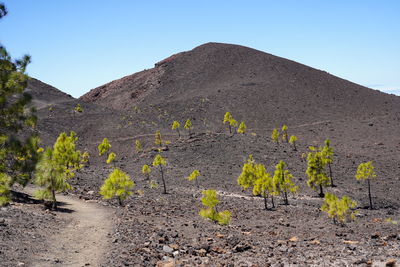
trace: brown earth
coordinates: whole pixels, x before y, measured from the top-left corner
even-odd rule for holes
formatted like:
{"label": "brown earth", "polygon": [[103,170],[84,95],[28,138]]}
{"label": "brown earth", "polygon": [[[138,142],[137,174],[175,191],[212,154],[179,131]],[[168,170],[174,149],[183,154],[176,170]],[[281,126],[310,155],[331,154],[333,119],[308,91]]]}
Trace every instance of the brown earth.
{"label": "brown earth", "polygon": [[[30,88],[39,109],[39,131],[45,144],[50,146],[61,131],[75,130],[79,138],[78,148],[91,152],[90,166],[80,171],[72,182],[75,188],[74,193],[85,199],[101,199],[97,193],[100,186],[111,170],[97,153],[97,145],[107,136],[117,157],[116,165],[129,174],[136,184],[135,193],[121,209],[115,201],[108,202],[117,215],[110,236],[113,242],[102,260],[104,266],[171,266],[172,262],[186,266],[289,266],[335,266],[376,264],[399,258],[400,230],[396,222],[400,221],[400,156],[400,97],[375,91],[300,64],[241,46],[211,43],[173,56],[156,64],[155,68],[131,75],[94,89],[77,100],[62,94],[54,98],[55,90],[37,81]],[[336,187],[326,189],[340,196],[347,195],[358,202],[358,215],[356,221],[340,226],[336,225],[323,213],[319,211],[322,201],[306,184],[306,163],[301,154],[306,153],[309,145],[322,145],[325,138],[330,138],[335,152],[333,171]],[[264,163],[270,173],[279,160],[284,160],[300,188],[299,193],[289,199],[290,205],[284,206],[279,198],[276,210],[264,210],[262,199],[251,196],[250,192],[242,192],[236,181],[242,166],[249,154],[253,154],[256,161]],[[1,237],[6,247],[13,243],[26,249],[24,253],[6,251],[18,261],[23,262],[44,249],[33,240],[26,241],[26,226],[18,224],[27,215],[42,240],[51,240],[54,232],[44,233],[36,217],[44,213],[37,206],[23,203],[23,216],[18,216],[13,205],[1,213],[15,221],[15,227]],[[199,191],[184,178],[194,169],[200,169],[200,188],[212,188],[220,191],[220,210],[229,209],[232,213],[231,225],[226,227],[216,225],[201,218],[198,214],[201,204]],[[150,164],[156,153],[154,149],[154,133],[160,129],[164,139],[171,141],[167,151],[161,152],[168,162],[166,175],[168,194],[161,194],[161,188],[150,189],[140,172],[142,164]],[[358,163],[373,159],[378,178],[371,183],[375,209],[369,211],[366,185],[354,179]],[[289,133],[298,136],[298,151],[293,151],[289,144],[275,145],[270,138],[272,128],[289,125]],[[247,134],[230,136],[222,121],[225,111],[230,111],[236,120],[245,121],[249,129]],[[195,134],[189,140],[185,131],[181,139],[169,128],[173,120],[179,120],[182,124],[187,117],[193,121]],[[135,139],[141,140],[145,149],[143,154],[136,153],[134,147]],[[84,110],[81,114],[73,114],[73,107],[80,102]],[[51,230],[58,223],[44,215]],[[153,168],[151,179],[159,180],[159,172]]]}

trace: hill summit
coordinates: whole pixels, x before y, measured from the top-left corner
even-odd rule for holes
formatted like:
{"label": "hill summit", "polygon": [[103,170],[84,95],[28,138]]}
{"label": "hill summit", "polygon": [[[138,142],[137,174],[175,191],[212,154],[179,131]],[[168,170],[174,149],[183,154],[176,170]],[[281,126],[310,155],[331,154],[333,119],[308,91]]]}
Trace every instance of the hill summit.
{"label": "hill summit", "polygon": [[391,110],[399,111],[398,98],[364,87],[302,64],[253,49],[237,45],[218,43],[208,43],[197,47],[190,51],[176,54],[156,63],[154,68],[136,73],[93,89],[81,97],[82,101],[93,102],[125,111],[136,106],[156,106],[168,112],[178,119],[198,116],[199,113],[212,122],[220,119],[220,114],[226,111],[233,111],[239,119],[245,117],[257,123],[308,122],[329,119],[339,119],[344,116],[365,116],[371,113],[384,115]]}

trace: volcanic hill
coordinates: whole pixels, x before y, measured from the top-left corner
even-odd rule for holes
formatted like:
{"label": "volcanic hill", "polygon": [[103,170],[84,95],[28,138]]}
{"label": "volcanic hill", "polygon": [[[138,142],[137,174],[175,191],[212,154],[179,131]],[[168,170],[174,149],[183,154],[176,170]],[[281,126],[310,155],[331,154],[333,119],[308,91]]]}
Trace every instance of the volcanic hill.
{"label": "volcanic hill", "polygon": [[[90,164],[78,172],[71,182],[74,188],[73,193],[85,200],[97,201],[113,210],[110,219],[114,228],[106,241],[108,248],[100,266],[203,266],[344,266],[351,265],[370,266],[371,262],[384,265],[391,258],[400,259],[399,245],[400,197],[400,97],[379,92],[353,83],[301,64],[242,46],[216,43],[208,43],[157,62],[155,67],[111,82],[92,90],[78,99],[74,99],[52,87],[33,79],[28,87],[34,98],[33,104],[38,108],[38,129],[44,145],[51,145],[61,131],[77,131],[79,150],[90,152]],[[16,205],[0,213],[6,217],[5,226],[0,222],[0,240],[7,240],[0,247],[5,266],[14,266],[16,259],[30,263],[35,256],[41,253],[48,264],[55,266],[65,263],[42,251],[52,246],[48,232],[58,232],[61,218]],[[333,175],[336,187],[327,187],[326,191],[341,196],[346,195],[358,202],[357,219],[342,226],[334,224],[320,208],[323,201],[306,183],[306,156],[310,146],[321,146],[328,137],[334,150]],[[283,159],[300,191],[290,196],[289,205],[283,205],[280,197],[276,198],[277,208],[265,211],[262,198],[252,196],[251,191],[243,192],[236,182],[244,162],[250,154],[272,174],[277,163]],[[125,207],[119,207],[117,200],[103,201],[98,193],[100,187],[113,168],[117,167],[129,174],[136,184],[133,195],[125,201]],[[217,189],[221,201],[219,207],[233,212],[230,226],[220,226],[202,218],[197,214],[202,209],[200,189]],[[143,164],[151,165],[159,147],[154,144],[154,133],[160,129],[164,144],[161,154],[167,161],[164,174],[169,194],[161,194],[161,187],[152,190],[141,171]],[[373,160],[378,177],[371,182],[375,209],[369,210],[366,184],[354,178],[359,163]],[[289,144],[281,141],[279,145],[271,141],[272,128],[281,128],[283,124],[289,125],[288,134],[298,136],[297,151]],[[222,121],[228,110],[236,120],[246,122],[248,129],[246,134],[230,133]],[[104,137],[108,138],[117,157],[114,166],[105,163],[105,157],[98,155],[97,147]],[[188,117],[194,123],[192,138],[181,128],[181,139],[171,128],[171,123],[177,119],[182,125]],[[199,189],[185,178],[195,169],[200,170]],[[152,166],[151,179],[161,184],[159,170]],[[135,140],[141,140],[143,152],[135,151]],[[75,113],[73,108],[80,103],[84,112]],[[46,228],[41,225],[45,217]],[[27,231],[35,236],[24,235]]]}
{"label": "volcanic hill", "polygon": [[400,111],[399,98],[394,97],[353,83],[304,65],[243,46],[218,43],[207,43],[187,52],[179,53],[157,63],[154,68],[140,72],[106,84],[91,90],[80,98],[84,101],[112,107],[121,110],[128,110],[135,107],[156,106],[180,120],[192,117],[204,120],[216,127],[220,126],[221,114],[228,110],[235,113],[236,118],[250,120],[255,125],[270,125],[284,122],[288,124],[308,123],[318,121],[340,119],[344,117],[364,117],[372,114],[376,116]]}

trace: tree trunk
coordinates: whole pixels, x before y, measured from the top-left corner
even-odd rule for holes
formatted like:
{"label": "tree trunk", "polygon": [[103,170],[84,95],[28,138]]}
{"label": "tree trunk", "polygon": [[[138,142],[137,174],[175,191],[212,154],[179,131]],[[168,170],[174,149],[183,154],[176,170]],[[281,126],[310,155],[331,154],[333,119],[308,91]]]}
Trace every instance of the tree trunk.
{"label": "tree trunk", "polygon": [[332,171],[331,165],[329,162],[328,164],[330,177],[331,187],[336,187],[336,185],[334,185]]}
{"label": "tree trunk", "polygon": [[51,190],[53,201],[52,206],[52,210],[57,210],[57,203],[55,195],[55,190],[53,189]]}
{"label": "tree trunk", "polygon": [[229,123],[229,133],[232,134],[231,125]]}
{"label": "tree trunk", "polygon": [[166,185],[163,173],[163,169],[161,165],[160,164],[161,178],[162,176],[163,188],[163,194],[167,194]]}
{"label": "tree trunk", "polygon": [[284,201],[285,205],[289,205],[288,200],[287,192],[285,189],[284,194]]}
{"label": "tree trunk", "polygon": [[265,194],[263,195],[264,199],[264,204],[266,211],[268,209],[267,202],[267,195]]}
{"label": "tree trunk", "polygon": [[370,179],[367,179],[368,187],[368,192],[370,207],[370,209],[373,209],[372,199],[371,192],[370,183]]}
{"label": "tree trunk", "polygon": [[178,131],[179,140],[181,138],[179,129],[177,127],[177,133]]}
{"label": "tree trunk", "polygon": [[294,142],[293,141],[294,151],[297,151],[296,143]]}
{"label": "tree trunk", "polygon": [[196,181],[196,185],[198,190],[200,189],[199,183],[197,178],[194,180]]}
{"label": "tree trunk", "polygon": [[272,208],[275,208],[274,199],[272,194],[271,196]]}
{"label": "tree trunk", "polygon": [[320,191],[319,195],[322,199],[324,196],[324,194],[322,185],[318,185],[320,186]]}
{"label": "tree trunk", "polygon": [[121,207],[123,203],[122,202],[121,197],[118,197],[119,204]]}

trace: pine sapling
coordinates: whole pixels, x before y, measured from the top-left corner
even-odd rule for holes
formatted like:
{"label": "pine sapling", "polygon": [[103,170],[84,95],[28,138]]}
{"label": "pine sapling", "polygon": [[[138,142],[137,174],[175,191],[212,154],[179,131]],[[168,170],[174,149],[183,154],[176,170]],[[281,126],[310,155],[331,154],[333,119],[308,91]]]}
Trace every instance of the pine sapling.
{"label": "pine sapling", "polygon": [[272,208],[276,208],[273,199],[273,194],[272,194],[274,190],[273,184],[273,180],[269,173],[267,172],[266,171],[265,166],[261,164],[256,164],[255,169],[254,167],[255,175],[257,178],[254,183],[253,190],[253,194],[257,196],[260,195],[263,197],[264,201],[264,206],[267,211],[268,207],[267,200],[268,196],[271,196]]}
{"label": "pine sapling", "polygon": [[135,185],[135,184],[126,173],[117,168],[111,172],[109,176],[104,182],[104,183],[100,189],[100,193],[103,197],[103,199],[110,199],[114,197],[117,197],[120,207],[124,204],[121,202],[132,194],[132,189]]}
{"label": "pine sapling", "polygon": [[291,135],[293,136],[290,136],[289,143],[293,145],[293,151],[297,151],[296,143],[297,141],[297,137],[295,135]]}
{"label": "pine sapling", "polygon": [[242,121],[239,126],[237,130],[238,133],[241,134],[245,134],[247,130],[247,128],[245,124],[246,123]]}
{"label": "pine sapling", "polygon": [[287,129],[288,131],[288,126],[284,124],[282,127],[281,131],[282,135],[281,134],[282,138],[282,142],[286,142],[287,144],[288,140],[288,136]]}
{"label": "pine sapling", "polygon": [[156,167],[157,166],[159,166],[160,171],[163,184],[163,193],[166,194],[167,194],[166,184],[164,176],[164,171],[163,166],[166,166],[166,160],[159,154],[157,154],[154,159],[152,165]]}
{"label": "pine sapling", "polygon": [[155,144],[159,146],[161,148],[163,143],[160,131],[156,131],[155,136]]}
{"label": "pine sapling", "polygon": [[188,132],[189,138],[191,138],[192,134],[191,130],[193,129],[192,123],[190,119],[187,119],[184,126],[185,129],[189,131]]}
{"label": "pine sapling", "polygon": [[224,116],[223,123],[224,124],[228,124],[229,128],[229,133],[232,134],[231,123],[232,119],[233,119],[231,114],[229,113],[231,112],[226,112]]}
{"label": "pine sapling", "polygon": [[173,121],[172,125],[171,129],[172,127],[172,130],[176,130],[178,134],[178,137],[181,138],[180,132],[179,127],[180,129],[180,123],[177,121]]}
{"label": "pine sapling", "polygon": [[109,164],[113,163],[114,168],[115,166],[115,162],[116,154],[113,152],[111,152],[108,156],[107,160],[106,161],[107,164]]}
{"label": "pine sapling", "polygon": [[330,185],[330,180],[327,176],[325,172],[326,162],[321,148],[317,150],[315,147],[311,147],[307,157],[307,168],[306,173],[308,177],[308,181],[307,182],[308,186],[316,191],[318,186],[320,190],[319,196],[324,197],[323,187]]}
{"label": "pine sapling", "polygon": [[332,218],[335,224],[339,223],[344,224],[348,220],[354,220],[356,213],[351,210],[355,208],[357,204],[355,201],[351,200],[348,196],[344,196],[340,200],[336,195],[329,193],[325,194],[324,202],[320,210],[327,213],[330,218]]}
{"label": "pine sapling", "polygon": [[370,162],[361,163],[358,167],[357,171],[356,176],[355,176],[357,180],[367,180],[368,190],[368,194],[370,206],[370,209],[373,209],[372,198],[371,193],[371,189],[370,180],[376,178],[376,174],[374,168],[373,164],[372,166],[372,161],[368,161]]}
{"label": "pine sapling", "polygon": [[271,135],[272,141],[277,143],[278,147],[279,145],[279,135],[280,137],[279,132],[276,128],[274,128]]}
{"label": "pine sapling", "polygon": [[199,170],[195,170],[187,177],[188,181],[192,181],[195,180],[197,188],[198,189],[200,188],[198,180],[198,177],[200,174]]}
{"label": "pine sapling", "polygon": [[4,206],[8,204],[10,202],[11,198],[9,186],[10,181],[11,181],[10,177],[6,174],[4,173],[0,173],[0,206]]}
{"label": "pine sapling", "polygon": [[151,169],[147,164],[144,164],[142,168],[142,174],[144,174],[146,180],[149,181],[150,181],[150,177]]}
{"label": "pine sapling", "polygon": [[221,212],[217,212],[216,206],[219,202],[217,193],[215,190],[209,189],[210,190],[205,190],[202,192],[203,196],[201,200],[203,205],[207,208],[200,210],[199,215],[204,218],[212,220],[214,222],[216,222],[221,225],[227,225],[230,223],[231,215],[230,211],[226,210]]}
{"label": "pine sapling", "polygon": [[135,148],[137,153],[139,153],[143,152],[142,144],[141,144],[140,140],[135,140]]}
{"label": "pine sapling", "polygon": [[75,144],[78,138],[76,136],[75,132],[71,132],[69,136],[65,133],[60,134],[52,148],[48,148],[41,156],[36,168],[36,178],[35,183],[40,186],[45,188],[35,191],[35,197],[39,199],[48,200],[52,201],[52,209],[57,210],[57,203],[55,193],[69,190],[72,188],[67,179],[74,177],[74,172],[82,167],[82,159],[81,152],[75,148]]}
{"label": "pine sapling", "polygon": [[333,149],[330,145],[330,140],[328,139],[325,140],[325,145],[322,151],[324,156],[325,163],[327,164],[329,171],[329,175],[330,179],[331,187],[336,187],[333,182],[333,177],[331,164],[333,163],[333,156],[334,154]]}
{"label": "pine sapling", "polygon": [[284,203],[285,205],[289,205],[288,198],[288,194],[289,192],[293,193],[297,192],[298,188],[299,187],[294,185],[293,180],[292,182],[293,176],[289,171],[284,169],[286,164],[282,161],[280,161],[276,166],[274,174],[273,181],[275,189],[278,194],[280,193],[283,195],[284,199]]}
{"label": "pine sapling", "polygon": [[101,144],[98,146],[99,156],[101,156],[106,153],[108,152],[111,147],[111,145],[109,143],[107,138],[104,138]]}

